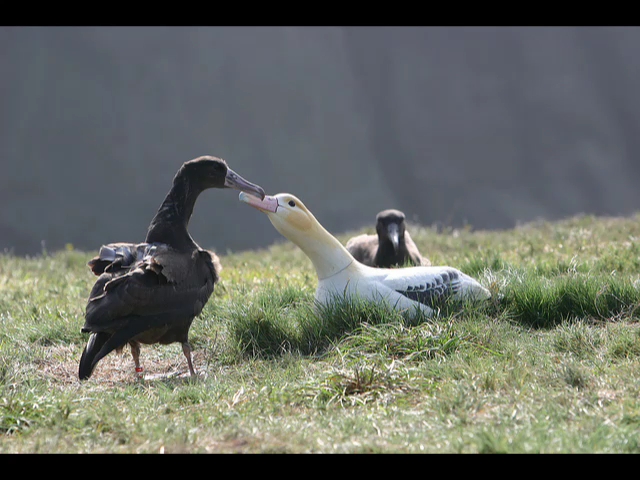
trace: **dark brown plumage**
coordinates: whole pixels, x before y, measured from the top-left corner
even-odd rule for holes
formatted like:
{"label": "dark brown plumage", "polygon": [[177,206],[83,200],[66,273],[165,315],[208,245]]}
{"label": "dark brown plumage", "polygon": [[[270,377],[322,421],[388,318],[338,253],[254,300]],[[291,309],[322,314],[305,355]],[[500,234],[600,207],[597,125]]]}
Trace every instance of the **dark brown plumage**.
{"label": "dark brown plumage", "polygon": [[373,267],[388,268],[396,266],[412,265],[417,266],[428,266],[432,263],[422,256],[406,228],[404,212],[393,209],[388,209],[378,213],[376,220],[376,235],[363,234],[352,238],[346,244],[347,249],[355,259],[364,264]]}
{"label": "dark brown plumage", "polygon": [[190,374],[195,375],[188,338],[188,334],[192,321],[202,310],[212,293],[221,269],[218,257],[213,253],[200,248],[190,236],[187,229],[199,193],[209,188],[233,188],[264,198],[264,190],[259,186],[249,182],[227,167],[225,160],[209,156],[203,156],[183,164],[175,176],[170,190],[150,224],[144,244],[112,243],[103,246],[100,251],[88,264],[94,274],[99,276],[90,293],[86,308],[85,321],[82,331],[91,334],[82,355],[79,366],[79,379],[84,380],[90,377],[96,365],[104,356],[129,344],[137,372],[142,372],[139,360],[140,344],[168,344],[180,341],[189,367]]}

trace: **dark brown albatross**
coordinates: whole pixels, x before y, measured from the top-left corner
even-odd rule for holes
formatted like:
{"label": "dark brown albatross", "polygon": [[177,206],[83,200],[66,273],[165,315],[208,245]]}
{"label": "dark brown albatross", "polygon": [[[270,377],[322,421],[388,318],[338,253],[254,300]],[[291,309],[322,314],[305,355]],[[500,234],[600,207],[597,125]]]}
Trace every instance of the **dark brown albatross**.
{"label": "dark brown albatross", "polygon": [[219,260],[215,254],[199,247],[188,232],[188,225],[198,196],[205,190],[211,188],[233,188],[264,199],[265,193],[261,187],[248,181],[229,168],[224,160],[210,156],[203,156],[184,163],[175,175],[171,189],[152,220],[144,243],[115,243],[104,245],[97,256],[87,263],[92,271],[99,276],[91,291],[86,308],[85,323],[81,331],[91,334],[80,359],[78,375],[81,380],[88,379],[99,361],[113,350],[120,350],[129,342],[137,373],[141,372],[139,357],[141,344],[166,344],[180,342],[189,367],[190,375],[195,375],[188,336],[192,321],[202,310],[212,293],[221,268]]}
{"label": "dark brown albatross", "polygon": [[368,266],[386,268],[409,265],[418,266],[430,266],[431,262],[422,256],[406,228],[404,212],[389,208],[378,213],[376,219],[376,235],[363,234],[352,238],[346,243],[346,248],[356,260]]}

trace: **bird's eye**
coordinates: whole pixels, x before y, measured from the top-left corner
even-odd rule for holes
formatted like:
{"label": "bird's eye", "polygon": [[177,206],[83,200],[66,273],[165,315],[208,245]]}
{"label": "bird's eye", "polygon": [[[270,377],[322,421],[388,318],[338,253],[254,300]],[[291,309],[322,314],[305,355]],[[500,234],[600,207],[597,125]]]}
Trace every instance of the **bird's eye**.
{"label": "bird's eye", "polygon": [[289,206],[293,207],[297,206],[296,205],[295,201],[291,200],[288,202]]}

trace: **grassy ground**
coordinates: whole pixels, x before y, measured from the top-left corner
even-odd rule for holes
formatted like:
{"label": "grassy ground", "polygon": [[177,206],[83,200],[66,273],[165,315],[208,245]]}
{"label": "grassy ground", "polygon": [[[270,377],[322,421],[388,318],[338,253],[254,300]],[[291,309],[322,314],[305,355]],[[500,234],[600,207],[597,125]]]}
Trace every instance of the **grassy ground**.
{"label": "grassy ground", "polygon": [[0,255],[0,452],[461,452],[640,452],[640,330],[638,320],[640,265],[640,216],[619,219],[578,217],[559,223],[535,223],[499,233],[412,227],[411,234],[421,250],[435,264],[450,264],[472,275],[493,291],[494,298],[484,306],[442,312],[440,317],[407,323],[398,315],[372,305],[352,303],[315,311],[312,302],[316,279],[310,263],[296,247],[283,241],[264,251],[223,255],[222,281],[190,332],[199,379],[185,379],[186,364],[179,345],[143,347],[141,359],[151,380],[136,381],[129,351],[104,358],[88,382],[77,381],[77,365],[87,337],[80,333],[86,297],[95,278],[85,265],[92,252],[63,251],[27,259]]}

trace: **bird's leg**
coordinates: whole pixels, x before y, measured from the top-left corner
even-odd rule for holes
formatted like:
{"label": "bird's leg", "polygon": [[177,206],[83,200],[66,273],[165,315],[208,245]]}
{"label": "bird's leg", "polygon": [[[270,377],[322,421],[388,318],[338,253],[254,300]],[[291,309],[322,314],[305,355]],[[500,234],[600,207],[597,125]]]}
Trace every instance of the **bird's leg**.
{"label": "bird's leg", "polygon": [[137,342],[130,342],[131,352],[134,362],[135,366],[135,370],[138,376],[138,377],[142,377],[143,368],[140,366],[140,362],[139,358],[140,354],[140,344]]}
{"label": "bird's leg", "polygon": [[183,352],[187,360],[191,376],[195,376],[196,374],[195,370],[194,369],[192,361],[191,354],[192,349],[189,343],[185,341],[186,342],[182,342],[182,346]]}

